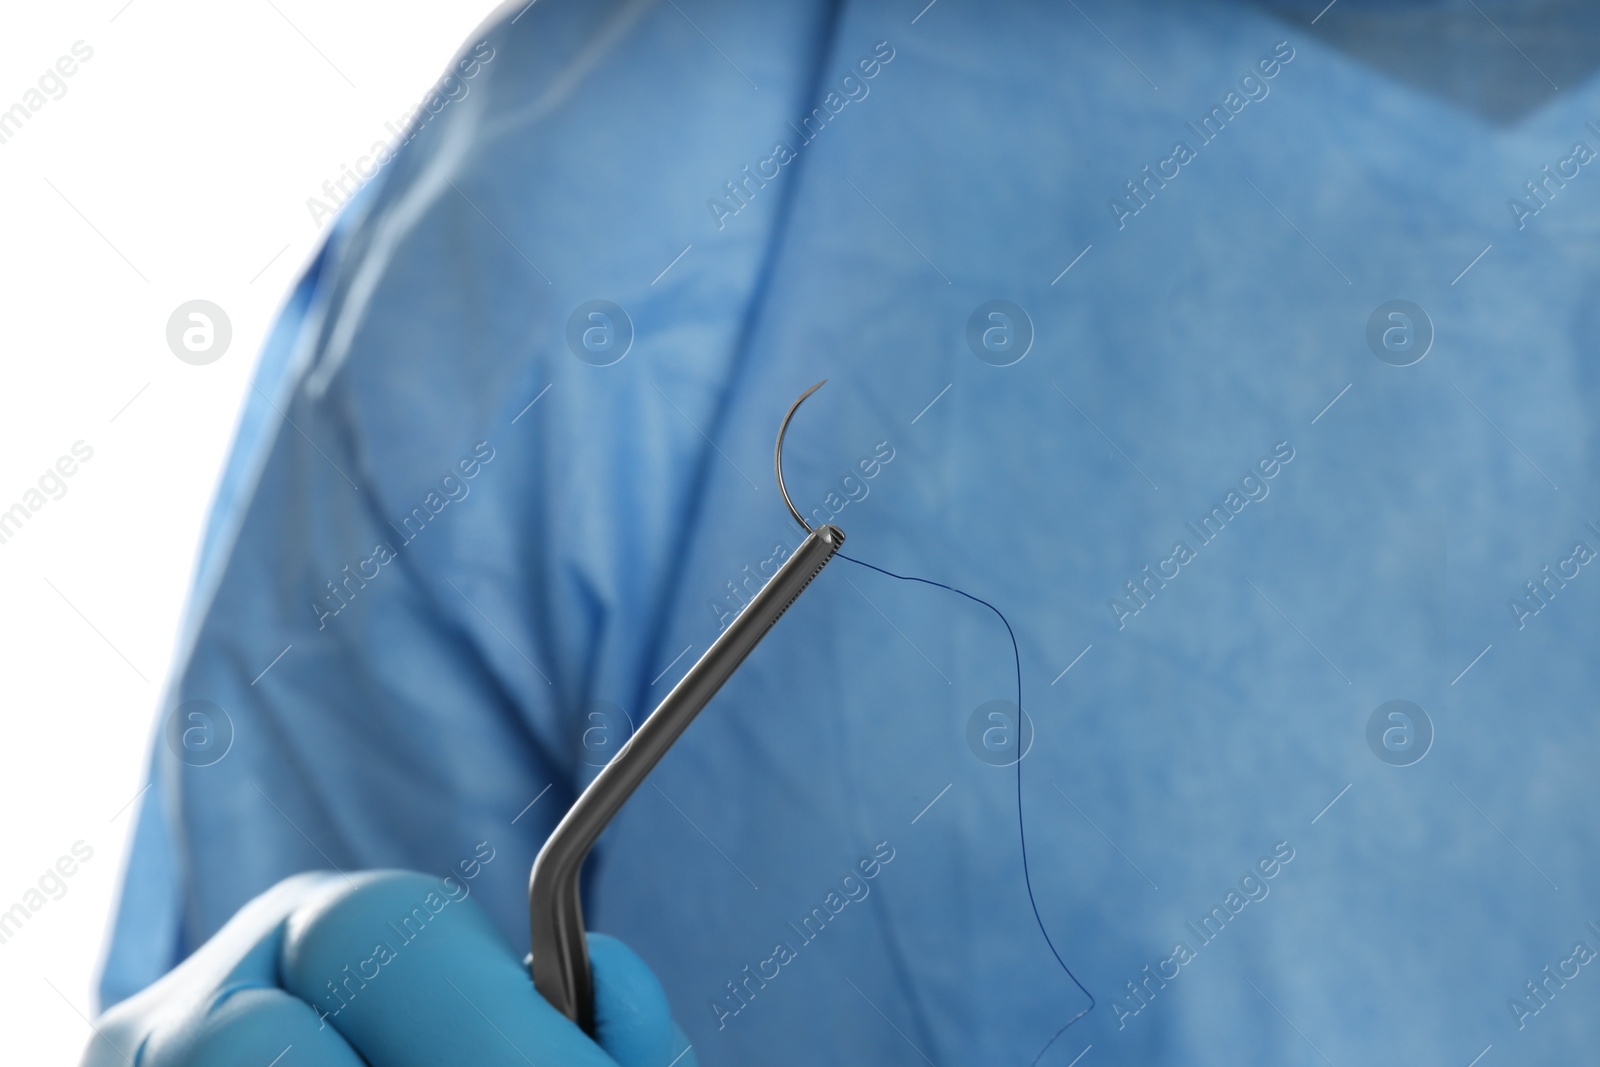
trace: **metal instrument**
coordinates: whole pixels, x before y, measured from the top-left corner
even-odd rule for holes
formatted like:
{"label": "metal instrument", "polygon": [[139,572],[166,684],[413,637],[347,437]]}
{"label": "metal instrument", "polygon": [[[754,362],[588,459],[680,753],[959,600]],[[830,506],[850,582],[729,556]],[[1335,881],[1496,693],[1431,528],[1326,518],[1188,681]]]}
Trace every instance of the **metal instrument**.
{"label": "metal instrument", "polygon": [[774,461],[777,484],[786,508],[809,535],[660,703],[572,805],[540,850],[531,871],[529,893],[533,980],[538,993],[590,1035],[594,1035],[593,982],[586,944],[580,896],[580,871],[588,853],[612,819],[682,733],[838,550],[846,535],[830,523],[813,529],[791,503],[783,482],[782,449],[787,426],[801,403],[825,383],[825,379],[800,396],[787,412],[778,432]]}

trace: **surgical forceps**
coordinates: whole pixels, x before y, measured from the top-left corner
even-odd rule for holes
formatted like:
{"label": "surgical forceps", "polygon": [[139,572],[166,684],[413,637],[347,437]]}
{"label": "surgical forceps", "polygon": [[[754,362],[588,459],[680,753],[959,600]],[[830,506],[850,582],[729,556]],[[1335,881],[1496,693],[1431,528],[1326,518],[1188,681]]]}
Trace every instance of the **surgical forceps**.
{"label": "surgical forceps", "polygon": [[576,800],[537,854],[530,876],[531,973],[537,992],[592,1037],[595,1029],[592,974],[586,946],[579,887],[580,870],[591,848],[618,811],[682,733],[843,544],[845,533],[829,523],[813,529],[794,507],[785,489],[781,462],[785,430],[801,403],[825,383],[824,379],[796,399],[779,427],[774,462],[778,489],[791,515],[807,532],[807,537],[675,686]]}

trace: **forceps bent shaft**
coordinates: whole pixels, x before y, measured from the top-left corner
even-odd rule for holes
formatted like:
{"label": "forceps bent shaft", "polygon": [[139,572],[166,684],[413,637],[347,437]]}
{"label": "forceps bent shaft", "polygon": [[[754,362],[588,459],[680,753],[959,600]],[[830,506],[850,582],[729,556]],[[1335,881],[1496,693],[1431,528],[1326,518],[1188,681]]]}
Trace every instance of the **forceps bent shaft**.
{"label": "forceps bent shaft", "polygon": [[783,486],[781,463],[783,435],[798,405],[823,383],[819,382],[794,402],[780,428],[774,458],[780,492],[791,513],[809,535],[654,710],[576,800],[542,847],[531,870],[529,894],[533,981],[539,994],[589,1034],[594,1035],[593,981],[586,944],[579,887],[582,864],[604,829],[676,740],[842,545],[845,534],[831,523],[812,529],[793,507]]}

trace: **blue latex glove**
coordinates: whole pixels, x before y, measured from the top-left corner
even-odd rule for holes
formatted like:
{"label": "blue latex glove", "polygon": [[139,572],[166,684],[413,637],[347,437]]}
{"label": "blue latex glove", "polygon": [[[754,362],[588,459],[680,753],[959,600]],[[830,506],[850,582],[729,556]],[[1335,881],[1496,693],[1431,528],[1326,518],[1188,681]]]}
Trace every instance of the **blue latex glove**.
{"label": "blue latex glove", "polygon": [[345,876],[321,871],[291,877],[249,903],[194,955],[156,984],[106,1013],[83,1060],[84,1067],[190,1067],[248,1063],[288,1067],[392,1067],[537,1063],[543,1067],[694,1067],[694,1054],[682,1055],[687,1043],[671,1019],[663,989],[644,963],[619,940],[591,934],[599,1046],[536,993],[524,965],[460,882],[389,870]]}

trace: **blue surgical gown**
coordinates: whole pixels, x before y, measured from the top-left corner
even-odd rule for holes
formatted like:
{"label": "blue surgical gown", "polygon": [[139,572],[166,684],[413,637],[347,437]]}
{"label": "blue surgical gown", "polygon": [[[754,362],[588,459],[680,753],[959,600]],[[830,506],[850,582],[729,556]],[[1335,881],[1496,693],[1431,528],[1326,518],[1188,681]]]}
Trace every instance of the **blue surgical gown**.
{"label": "blue surgical gown", "polygon": [[[526,872],[542,840],[584,784],[799,540],[768,466],[778,419],[802,389],[828,378],[792,423],[784,473],[801,512],[845,529],[852,557],[960,587],[1003,611],[1019,642],[1023,720],[1006,629],[981,603],[835,560],[628,803],[587,868],[587,922],[631,942],[659,973],[703,1063],[1055,1064],[1459,1064],[1583,1061],[1600,1035],[1600,847],[1594,769],[1600,754],[1600,472],[1596,466],[1600,93],[1581,62],[1549,76],[1514,4],[1479,4],[1495,33],[1429,33],[1463,5],[1318,4],[677,2],[511,4],[487,23],[414,128],[334,225],[267,343],[206,535],[104,972],[102,999],[119,1000],[178,963],[253,895],[300,869],[402,867],[443,873],[491,847],[473,891],[514,945],[526,943]],[[220,707],[232,734],[221,760],[195,759],[164,725],[189,700]],[[1489,75],[1515,67],[1538,91],[1505,98]],[[1328,26],[1383,27],[1383,56]],[[1087,1004],[1040,927],[1098,1005],[1047,1046]],[[1596,43],[1592,15],[1562,38]]]}

